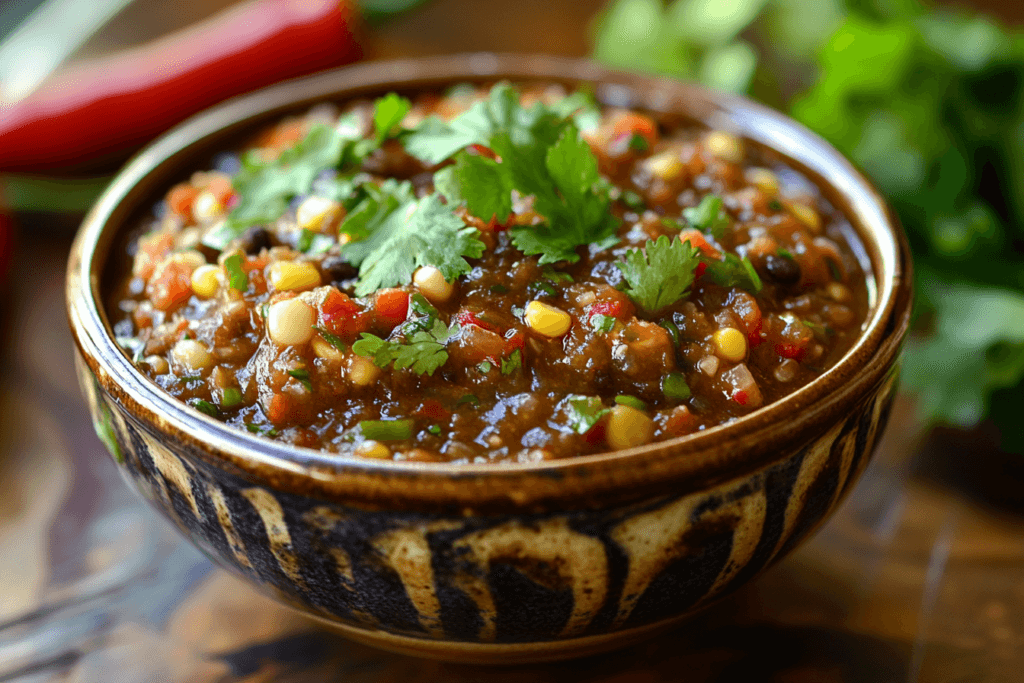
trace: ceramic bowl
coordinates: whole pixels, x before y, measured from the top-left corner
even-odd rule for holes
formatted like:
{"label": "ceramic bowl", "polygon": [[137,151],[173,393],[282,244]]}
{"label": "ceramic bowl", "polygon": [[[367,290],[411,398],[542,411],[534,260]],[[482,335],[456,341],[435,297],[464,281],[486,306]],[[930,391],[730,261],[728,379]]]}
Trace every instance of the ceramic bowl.
{"label": "ceramic bowl", "polygon": [[[279,85],[221,105],[187,122],[146,148],[123,170],[87,216],[71,252],[67,281],[68,312],[78,351],[80,378],[99,432],[129,482],[212,559],[271,594],[333,625],[355,639],[397,651],[444,659],[492,663],[536,661],[582,655],[624,645],[661,630],[744,583],[792,550],[834,510],[861,474],[887,421],[897,381],[897,356],[908,325],[911,298],[909,253],[905,237],[881,196],[855,168],[825,142],[783,115],[744,99],[709,91],[698,86],[606,70],[589,62],[546,57],[479,54],[363,64]],[[273,442],[226,426],[180,403],[135,369],[115,341],[100,301],[114,276],[112,249],[167,188],[257,128],[313,102],[503,79],[592,85],[598,99],[607,104],[673,112],[773,148],[820,185],[825,197],[844,211],[863,241],[872,305],[862,338],[838,364],[804,388],[739,420],[689,436],[623,451],[527,465],[487,466],[357,460]]]}

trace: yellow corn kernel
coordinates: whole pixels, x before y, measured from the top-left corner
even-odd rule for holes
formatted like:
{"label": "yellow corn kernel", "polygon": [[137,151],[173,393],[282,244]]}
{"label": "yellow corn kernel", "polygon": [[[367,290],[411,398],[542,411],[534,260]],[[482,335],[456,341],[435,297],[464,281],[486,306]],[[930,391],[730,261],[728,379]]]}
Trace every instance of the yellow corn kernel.
{"label": "yellow corn kernel", "polygon": [[202,342],[192,339],[182,339],[175,343],[170,352],[170,356],[178,367],[178,374],[184,374],[193,375],[207,370],[214,365],[215,360],[213,355]]}
{"label": "yellow corn kernel", "polygon": [[316,321],[316,315],[314,309],[301,299],[294,298],[274,303],[269,307],[267,319],[267,329],[270,339],[279,345],[288,346],[294,346],[307,343],[313,335],[313,326]]}
{"label": "yellow corn kernel", "polygon": [[391,457],[392,453],[389,447],[378,441],[372,440],[366,440],[361,443],[354,449],[354,453],[360,457],[376,459],[387,459]]}
{"label": "yellow corn kernel", "polygon": [[726,360],[734,363],[740,362],[746,357],[748,345],[745,335],[736,328],[728,327],[717,330],[712,336],[717,355]]}
{"label": "yellow corn kernel", "polygon": [[191,286],[195,294],[202,298],[209,298],[214,296],[219,289],[222,270],[217,266],[210,264],[205,264],[194,270],[191,279]]}
{"label": "yellow corn kernel", "polygon": [[368,386],[377,380],[381,373],[381,370],[370,359],[355,355],[349,359],[348,368],[348,376],[353,383],[358,386]]}
{"label": "yellow corn kernel", "polygon": [[814,233],[819,234],[822,228],[821,218],[817,211],[811,207],[805,204],[796,202],[788,202],[786,205],[787,210],[801,223]]}
{"label": "yellow corn kernel", "polygon": [[768,169],[762,168],[752,168],[745,173],[747,181],[759,189],[767,195],[774,196],[778,194],[780,187],[779,179],[775,173]]}
{"label": "yellow corn kernel", "polygon": [[333,361],[340,361],[344,358],[342,352],[318,336],[311,337],[311,347],[315,355],[320,358]]}
{"label": "yellow corn kernel", "polygon": [[742,162],[744,155],[744,147],[742,141],[736,136],[724,131],[712,131],[705,139],[704,144],[707,151],[715,157],[724,161],[734,163],[738,163]]}
{"label": "yellow corn kernel", "polygon": [[321,282],[319,271],[311,263],[305,262],[278,261],[270,265],[269,274],[269,280],[274,289],[280,291],[289,291],[310,289],[319,286]]}
{"label": "yellow corn kernel", "polygon": [[851,300],[852,294],[849,288],[843,284],[838,282],[830,282],[826,287],[826,292],[829,297],[835,301],[841,303],[845,303]]}
{"label": "yellow corn kernel", "polygon": [[221,215],[225,209],[212,192],[208,191],[203,191],[196,196],[192,206],[192,212],[194,217],[201,222],[207,222]]}
{"label": "yellow corn kernel", "polygon": [[554,338],[564,335],[569,329],[571,325],[571,318],[569,314],[555,307],[533,300],[525,308],[525,320],[528,326],[535,331],[547,337]]}
{"label": "yellow corn kernel", "polygon": [[646,161],[646,167],[652,176],[664,181],[670,181],[679,177],[683,172],[685,167],[676,150],[669,150],[652,157]]}
{"label": "yellow corn kernel", "polygon": [[446,280],[440,270],[433,266],[425,266],[418,269],[413,276],[413,281],[418,291],[434,304],[440,304],[445,302],[453,295],[454,285]]}
{"label": "yellow corn kernel", "polygon": [[144,358],[143,362],[148,365],[152,372],[157,375],[161,375],[166,374],[169,370],[169,365],[166,359],[158,355],[151,355]]}
{"label": "yellow corn kernel", "polygon": [[296,211],[296,222],[301,228],[315,232],[320,232],[325,228],[330,227],[339,215],[341,207],[339,203],[322,197],[310,196],[299,205]]}
{"label": "yellow corn kernel", "polygon": [[623,449],[642,445],[648,443],[653,438],[654,426],[653,420],[642,411],[626,405],[617,405],[611,409],[606,426],[606,440],[613,449]]}

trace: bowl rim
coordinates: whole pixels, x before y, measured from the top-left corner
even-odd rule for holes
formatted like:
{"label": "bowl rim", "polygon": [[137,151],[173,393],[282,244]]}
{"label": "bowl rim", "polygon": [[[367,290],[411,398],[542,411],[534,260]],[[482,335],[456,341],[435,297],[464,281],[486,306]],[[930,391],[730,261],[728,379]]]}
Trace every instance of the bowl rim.
{"label": "bowl rim", "polygon": [[[784,444],[805,443],[847,412],[891,372],[908,327],[912,294],[909,244],[895,215],[869,180],[827,142],[785,115],[741,96],[716,92],[699,85],[606,68],[588,60],[537,55],[472,53],[459,55],[367,62],[292,80],[226,101],[189,119],[144,148],[118,174],[87,215],[73,244],[67,270],[67,301],[69,321],[77,348],[102,387],[154,434],[172,435],[209,464],[280,490],[357,504],[496,511],[539,509],[570,502],[587,507],[669,491],[698,490],[770,464]],[[534,463],[486,464],[424,463],[359,459],[290,445],[253,435],[206,416],[170,395],[136,369],[114,339],[101,298],[101,271],[115,238],[156,189],[169,187],[169,169],[200,148],[212,153],[226,136],[322,100],[342,101],[370,93],[425,90],[457,82],[502,80],[593,84],[601,100],[621,98],[626,106],[680,113],[701,123],[726,128],[771,149],[810,178],[849,221],[869,254],[877,291],[875,305],[855,346],[827,372],[789,395],[736,420],[693,434],[629,449]]]}

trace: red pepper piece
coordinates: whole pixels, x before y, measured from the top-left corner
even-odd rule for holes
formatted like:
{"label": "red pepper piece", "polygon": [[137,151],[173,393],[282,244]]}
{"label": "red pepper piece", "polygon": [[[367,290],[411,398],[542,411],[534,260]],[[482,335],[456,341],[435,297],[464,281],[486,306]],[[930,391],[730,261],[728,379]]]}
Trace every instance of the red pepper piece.
{"label": "red pepper piece", "polygon": [[513,331],[511,336],[507,337],[503,352],[503,356],[507,357],[518,350],[523,351],[525,347],[525,335],[517,331]]}
{"label": "red pepper piece", "polygon": [[616,300],[612,301],[605,301],[592,304],[587,311],[588,315],[588,319],[596,315],[604,315],[620,319],[624,316],[624,307],[621,301]]}
{"label": "red pepper piece", "polygon": [[443,420],[448,418],[450,414],[439,401],[432,399],[427,399],[412,413],[417,416],[432,420]]}
{"label": "red pepper piece", "polygon": [[645,115],[633,113],[627,113],[616,121],[613,128],[613,138],[618,138],[621,136],[626,136],[639,135],[644,138],[649,149],[657,143],[659,135],[657,124],[654,120]]}
{"label": "red pepper piece", "polygon": [[756,324],[747,334],[748,343],[751,347],[755,347],[761,344],[763,340],[762,335],[763,320],[759,318]]}
{"label": "red pepper piece", "polygon": [[802,360],[806,352],[806,347],[793,344],[779,343],[775,345],[775,352],[784,358],[788,358],[798,361],[798,362]]}
{"label": "red pepper piece", "polygon": [[409,294],[403,290],[395,289],[382,289],[376,295],[374,306],[377,321],[382,325],[391,329],[402,323],[407,318],[409,302]]}
{"label": "red pepper piece", "polygon": [[333,334],[340,336],[353,336],[367,330],[369,326],[369,315],[345,294],[335,289],[331,289],[325,297],[319,308],[319,324]]}
{"label": "red pepper piece", "polygon": [[606,429],[604,420],[597,423],[586,432],[583,435],[584,441],[589,445],[595,446],[605,442],[606,434]]}
{"label": "red pepper piece", "polygon": [[474,154],[492,159],[496,159],[496,155],[492,149],[480,144],[471,144],[466,148],[468,153]]}
{"label": "red pepper piece", "polygon": [[121,156],[193,114],[227,98],[279,81],[356,61],[362,54],[352,32],[358,14],[351,0],[256,0],[217,15],[204,22],[128,52],[86,62],[69,69],[17,104],[0,108],[0,170],[37,171],[83,164],[98,157],[109,158]]}
{"label": "red pepper piece", "polygon": [[501,334],[500,328],[496,325],[480,319],[477,314],[468,310],[464,309],[459,311],[456,317],[457,321],[460,325],[474,325],[494,333]]}
{"label": "red pepper piece", "polygon": [[707,268],[707,262],[699,261],[695,269],[695,279],[701,277],[705,272]]}
{"label": "red pepper piece", "polygon": [[733,394],[731,398],[737,403],[742,406],[748,405],[749,398],[748,393],[743,390],[736,390]]}

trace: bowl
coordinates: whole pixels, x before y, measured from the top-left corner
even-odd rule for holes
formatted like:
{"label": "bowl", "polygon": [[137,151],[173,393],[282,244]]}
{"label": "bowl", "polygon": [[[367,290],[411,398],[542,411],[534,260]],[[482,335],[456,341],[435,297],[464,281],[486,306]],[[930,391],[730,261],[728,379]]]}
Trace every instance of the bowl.
{"label": "bowl", "polygon": [[[364,64],[281,84],[223,104],[184,123],[145,149],[124,168],[88,214],[74,243],[67,272],[67,310],[77,347],[79,376],[97,428],[128,482],[216,562],[265,591],[367,644],[421,656],[480,663],[543,661],[595,653],[637,641],[668,627],[746,582],[792,550],[829,516],[862,473],[888,418],[897,383],[899,351],[908,326],[911,300],[909,249],[899,224],[871,183],[828,144],[793,121],[752,101],[684,83],[607,70],[590,62],[539,56],[476,54]],[[862,336],[838,364],[798,391],[735,421],[684,437],[626,450],[526,465],[461,465],[360,460],[284,445],[227,426],[175,400],[137,370],[116,343],[101,301],[112,276],[112,248],[166,189],[214,155],[275,118],[307,108],[314,102],[501,79],[592,85],[597,98],[606,104],[672,112],[772,148],[818,184],[825,197],[844,212],[862,239],[872,303]]]}

